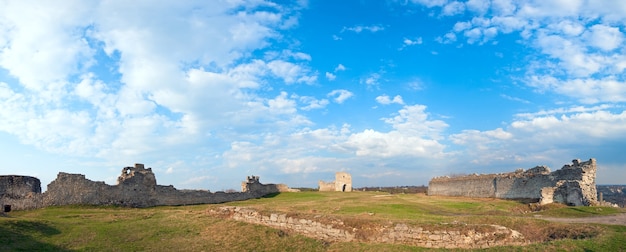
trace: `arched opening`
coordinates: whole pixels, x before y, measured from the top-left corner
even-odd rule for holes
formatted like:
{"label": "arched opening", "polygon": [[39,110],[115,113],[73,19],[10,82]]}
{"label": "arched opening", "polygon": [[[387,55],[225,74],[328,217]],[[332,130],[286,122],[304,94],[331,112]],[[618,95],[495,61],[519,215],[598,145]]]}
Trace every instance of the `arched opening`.
{"label": "arched opening", "polygon": [[342,192],[345,192],[346,190],[346,186],[348,185],[344,184],[343,184],[342,188]]}

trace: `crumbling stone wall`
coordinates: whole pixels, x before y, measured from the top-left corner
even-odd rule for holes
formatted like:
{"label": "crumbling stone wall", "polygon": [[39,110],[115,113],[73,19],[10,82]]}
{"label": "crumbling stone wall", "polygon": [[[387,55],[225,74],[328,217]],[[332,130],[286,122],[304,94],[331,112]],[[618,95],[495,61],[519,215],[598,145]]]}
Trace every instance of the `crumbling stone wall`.
{"label": "crumbling stone wall", "polygon": [[350,174],[345,172],[336,172],[335,177],[335,181],[329,182],[325,182],[320,180],[318,183],[318,190],[321,191],[330,191],[347,192],[351,192],[352,190],[352,179]]}
{"label": "crumbling stone wall", "polygon": [[352,241],[403,244],[431,248],[484,248],[509,245],[523,245],[527,243],[521,233],[502,226],[490,225],[486,228],[482,225],[477,225],[473,228],[465,224],[444,224],[440,230],[430,230],[423,228],[410,226],[403,223],[389,223],[384,226],[369,229],[365,232],[360,232],[359,227],[348,226],[340,220],[336,220],[331,223],[325,223],[318,220],[287,216],[286,214],[272,213],[268,215],[264,215],[253,209],[237,207],[225,206],[215,210],[209,210],[210,214],[239,221],[293,231],[312,238],[328,241],[337,241],[348,242]]}
{"label": "crumbling stone wall", "polygon": [[294,192],[299,191],[290,188],[284,184],[261,184],[259,181],[259,176],[248,176],[246,181],[242,181],[242,192],[252,192],[262,195],[260,196],[279,192]]}
{"label": "crumbling stone wall", "polygon": [[255,179],[244,182],[246,186],[244,191],[231,193],[219,192],[213,193],[207,190],[178,190],[172,186],[157,185],[155,175],[150,168],[145,168],[143,164],[135,164],[135,167],[124,167],[117,181],[117,185],[108,185],[103,182],[87,180],[84,175],[60,172],[55,180],[48,185],[48,189],[45,193],[41,193],[39,180],[31,177],[8,180],[7,181],[20,181],[18,186],[3,186],[10,184],[0,181],[0,203],[13,205],[13,210],[31,209],[51,206],[80,204],[81,205],[114,205],[134,207],[146,207],[162,205],[179,205],[219,203],[257,198],[273,193],[279,192],[279,186],[272,184],[263,185],[259,181],[259,177],[251,176]]}
{"label": "crumbling stone wall", "polygon": [[39,179],[31,176],[9,175],[4,176],[0,176],[0,212],[7,212],[13,210],[35,208],[39,203],[35,199],[41,192],[41,183]]}
{"label": "crumbling stone wall", "polygon": [[473,175],[458,177],[440,177],[434,178],[429,182],[428,195],[434,195],[477,197],[488,197],[510,199],[526,199],[535,200],[543,204],[555,202],[578,206],[583,205],[592,205],[597,204],[597,196],[595,180],[596,174],[596,159],[591,159],[585,162],[575,159],[571,165],[565,165],[559,170],[551,172],[548,167],[540,166],[524,171],[520,169],[514,172],[501,174]]}
{"label": "crumbling stone wall", "polygon": [[321,191],[335,191],[336,189],[335,181],[329,182],[321,181],[321,179],[318,183],[318,190]]}

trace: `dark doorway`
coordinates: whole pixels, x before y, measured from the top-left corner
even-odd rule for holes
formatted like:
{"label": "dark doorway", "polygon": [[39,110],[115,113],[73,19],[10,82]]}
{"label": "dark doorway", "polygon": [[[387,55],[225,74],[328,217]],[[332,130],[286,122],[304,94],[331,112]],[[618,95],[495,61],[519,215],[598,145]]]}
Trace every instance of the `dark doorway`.
{"label": "dark doorway", "polygon": [[3,212],[10,212],[11,210],[11,205],[4,205],[3,208]]}
{"label": "dark doorway", "polygon": [[342,192],[345,192],[346,188],[346,184],[343,184],[342,188]]}

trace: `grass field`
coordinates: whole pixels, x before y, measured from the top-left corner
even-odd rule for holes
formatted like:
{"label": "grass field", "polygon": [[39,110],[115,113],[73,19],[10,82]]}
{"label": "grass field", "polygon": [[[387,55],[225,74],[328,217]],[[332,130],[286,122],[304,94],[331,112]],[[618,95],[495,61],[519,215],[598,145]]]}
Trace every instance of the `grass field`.
{"label": "grass field", "polygon": [[265,198],[223,204],[149,208],[139,209],[112,207],[71,206],[11,212],[8,217],[0,217],[0,251],[217,251],[421,251],[427,249],[401,245],[352,242],[336,242],[332,243],[305,237],[296,233],[210,216],[207,211],[224,205],[248,207],[267,213],[282,213],[301,216],[322,216],[341,219],[363,225],[375,225],[383,222],[406,223],[410,225],[436,227],[442,223],[497,224],[519,231],[534,244],[522,247],[495,247],[487,251],[626,251],[626,226],[590,224],[574,224],[554,223],[538,219],[534,215],[558,217],[584,217],[624,213],[624,209],[598,207],[565,207],[554,205],[546,207],[540,212],[529,212],[529,205],[514,201],[444,197],[430,197],[423,194],[391,194],[371,192],[338,193],[332,192],[302,192],[298,193],[283,193]]}

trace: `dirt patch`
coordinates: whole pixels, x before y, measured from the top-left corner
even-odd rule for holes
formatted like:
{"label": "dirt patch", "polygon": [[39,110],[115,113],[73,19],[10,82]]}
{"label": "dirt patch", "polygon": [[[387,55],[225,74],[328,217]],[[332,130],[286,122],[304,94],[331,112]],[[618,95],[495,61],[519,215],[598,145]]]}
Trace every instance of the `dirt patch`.
{"label": "dirt patch", "polygon": [[591,223],[602,224],[617,225],[621,225],[626,226],[626,213],[621,214],[608,216],[587,217],[579,218],[565,218],[545,217],[538,215],[534,216],[541,219],[555,222],[570,223]]}

